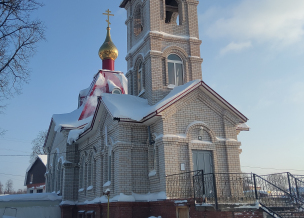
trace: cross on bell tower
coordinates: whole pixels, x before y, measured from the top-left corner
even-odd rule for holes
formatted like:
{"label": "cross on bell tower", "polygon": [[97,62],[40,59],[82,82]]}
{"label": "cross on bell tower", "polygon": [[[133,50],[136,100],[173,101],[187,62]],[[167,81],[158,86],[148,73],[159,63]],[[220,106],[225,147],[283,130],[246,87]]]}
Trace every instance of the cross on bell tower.
{"label": "cross on bell tower", "polygon": [[103,15],[107,15],[108,19],[106,21],[108,24],[108,28],[109,28],[111,23],[110,22],[110,16],[114,16],[114,14],[109,14],[112,12],[108,9],[106,12],[108,13],[103,13]]}
{"label": "cross on bell tower", "polygon": [[126,75],[129,83],[129,94],[135,95],[148,99],[149,104],[153,105],[163,98],[175,87],[196,79],[202,79],[201,65],[203,60],[200,56],[200,47],[201,41],[199,37],[197,10],[198,0],[193,0],[123,0],[119,7],[127,9],[127,18],[126,22],[127,28],[127,48],[128,52],[126,58],[128,65],[128,70]]}
{"label": "cross on bell tower", "polygon": [[114,16],[114,14],[109,14],[112,12],[108,9],[106,12],[108,13],[103,13],[103,14],[108,16],[108,18],[106,21],[108,25],[107,29],[107,33],[106,38],[104,42],[100,48],[98,52],[98,54],[102,61],[102,69],[106,69],[109,70],[114,71],[115,67],[114,63],[116,58],[118,57],[118,50],[114,44],[111,38],[110,31],[110,21],[109,17],[112,16]]}

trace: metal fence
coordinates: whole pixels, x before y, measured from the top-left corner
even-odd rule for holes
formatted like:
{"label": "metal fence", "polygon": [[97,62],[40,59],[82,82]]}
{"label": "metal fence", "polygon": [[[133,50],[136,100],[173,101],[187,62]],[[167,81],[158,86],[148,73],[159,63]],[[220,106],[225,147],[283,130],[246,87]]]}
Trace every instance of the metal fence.
{"label": "metal fence", "polygon": [[288,172],[284,172],[286,173],[281,173],[259,176],[269,182],[275,186],[283,190],[293,196],[303,201],[304,201],[304,180],[300,179],[303,178],[304,178],[303,176],[296,176]]}
{"label": "metal fence", "polygon": [[197,172],[185,172],[187,173],[175,174],[167,176],[166,177],[166,189],[167,197],[171,199],[185,199],[194,198],[193,179],[193,175]]}
{"label": "metal fence", "polygon": [[[256,198],[259,200],[260,204],[273,214],[277,215],[280,217],[304,217],[304,206],[303,208],[304,201],[298,198],[298,194],[297,181],[290,173],[281,173],[279,174],[272,174],[264,176],[259,176],[255,174],[253,176],[256,189]],[[258,187],[264,192],[257,192]]]}
{"label": "metal fence", "polygon": [[192,198],[198,203],[206,203],[213,204],[217,210],[219,204],[255,204],[257,200],[264,206],[271,210],[277,211],[279,209],[281,214],[286,213],[296,213],[302,210],[304,211],[303,205],[304,203],[304,181],[289,173],[271,174],[269,175],[259,176],[255,174],[241,173],[212,173],[206,174],[202,171],[193,171],[180,174],[166,176],[166,185],[167,197],[170,199],[187,199]]}
{"label": "metal fence", "polygon": [[216,173],[204,174],[203,171],[194,171],[185,173],[166,176],[167,197],[171,199],[181,199],[194,198],[197,203],[209,203],[217,205],[220,203],[246,203],[248,204],[255,203],[254,187],[252,174],[240,173],[228,174],[230,173]]}

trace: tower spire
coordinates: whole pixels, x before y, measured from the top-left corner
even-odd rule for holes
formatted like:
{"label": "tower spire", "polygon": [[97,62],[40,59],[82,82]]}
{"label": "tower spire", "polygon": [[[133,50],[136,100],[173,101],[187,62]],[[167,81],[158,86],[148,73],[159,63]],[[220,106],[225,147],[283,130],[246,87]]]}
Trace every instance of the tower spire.
{"label": "tower spire", "polygon": [[110,13],[112,12],[108,9],[106,12],[108,13],[104,13],[102,14],[108,16],[108,19],[105,21],[108,23],[107,32],[106,38],[104,42],[100,48],[98,53],[100,58],[101,58],[103,65],[102,63],[102,68],[104,69],[113,70],[114,72],[114,62],[115,60],[118,56],[118,50],[112,41],[110,33],[110,16],[114,16],[115,15]]}

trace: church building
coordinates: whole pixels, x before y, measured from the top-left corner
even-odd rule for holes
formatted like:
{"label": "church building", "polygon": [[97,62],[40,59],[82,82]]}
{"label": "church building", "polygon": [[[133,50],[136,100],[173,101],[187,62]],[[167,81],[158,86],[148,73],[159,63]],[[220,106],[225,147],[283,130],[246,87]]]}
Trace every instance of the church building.
{"label": "church building", "polygon": [[[155,214],[147,202],[152,201],[156,204],[169,198],[165,176],[199,170],[209,173],[241,173],[240,163],[241,143],[237,137],[240,131],[248,131],[247,118],[205,83],[202,76],[200,49],[197,8],[199,0],[123,0],[119,6],[127,11],[126,23],[127,27],[127,70],[125,74],[114,69],[114,62],[118,55],[118,50],[111,39],[109,21],[111,14],[109,10],[105,13],[108,17],[108,24],[105,41],[100,48],[98,54],[102,61],[102,69],[97,72],[88,87],[78,93],[78,107],[71,113],[53,115],[44,146],[48,153],[46,180],[46,191],[56,193],[62,196],[62,217],[104,217],[107,212],[105,191],[110,191],[110,207],[111,217],[144,217],[155,216],[170,217],[162,214]],[[135,202],[142,204],[141,209],[150,207],[142,216],[135,216],[134,207]]]}

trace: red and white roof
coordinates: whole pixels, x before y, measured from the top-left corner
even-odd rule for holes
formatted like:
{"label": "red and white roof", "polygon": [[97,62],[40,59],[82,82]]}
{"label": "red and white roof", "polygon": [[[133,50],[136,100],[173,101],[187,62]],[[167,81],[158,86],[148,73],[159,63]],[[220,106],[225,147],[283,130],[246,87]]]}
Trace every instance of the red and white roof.
{"label": "red and white roof", "polygon": [[105,70],[100,70],[94,77],[90,87],[84,90],[80,91],[79,96],[83,98],[83,102],[79,108],[70,113],[64,114],[57,114],[53,115],[52,119],[55,124],[55,131],[61,130],[61,128],[72,129],[76,128],[80,128],[84,126],[91,121],[96,108],[97,104],[98,97],[105,93],[111,93],[115,89],[119,89],[123,95],[128,93],[127,79],[122,72]]}

